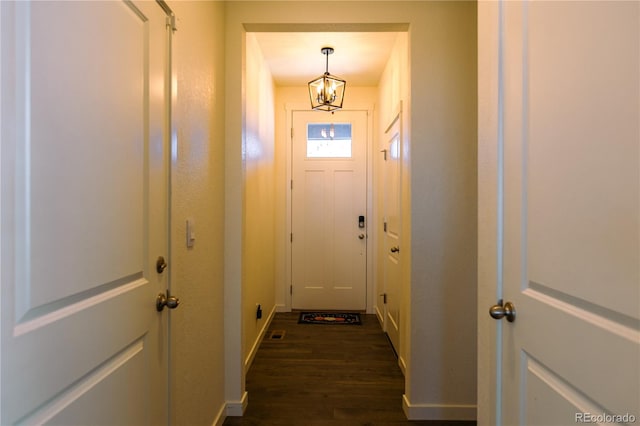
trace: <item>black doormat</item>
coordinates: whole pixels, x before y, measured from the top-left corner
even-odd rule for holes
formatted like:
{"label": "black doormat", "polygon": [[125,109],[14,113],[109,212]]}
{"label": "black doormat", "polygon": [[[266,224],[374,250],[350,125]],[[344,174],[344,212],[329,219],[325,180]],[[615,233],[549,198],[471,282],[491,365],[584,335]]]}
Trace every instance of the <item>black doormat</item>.
{"label": "black doormat", "polygon": [[361,325],[361,319],[359,313],[344,313],[322,312],[301,312],[298,323],[309,324],[340,324]]}

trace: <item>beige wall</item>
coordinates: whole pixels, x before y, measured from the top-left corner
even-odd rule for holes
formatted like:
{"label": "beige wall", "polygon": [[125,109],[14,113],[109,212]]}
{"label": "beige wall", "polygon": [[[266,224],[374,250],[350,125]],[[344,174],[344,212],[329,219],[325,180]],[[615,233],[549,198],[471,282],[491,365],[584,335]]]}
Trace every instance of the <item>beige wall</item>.
{"label": "beige wall", "polygon": [[[171,241],[171,256],[168,261],[173,293],[181,299],[180,307],[170,312],[171,320],[171,423],[212,425],[216,419],[224,416],[225,399],[224,388],[223,326],[224,322],[223,288],[224,192],[224,32],[224,4],[217,2],[181,2],[170,2],[177,17],[178,31],[174,33],[173,59],[177,78],[177,98],[174,106],[175,142],[172,164]],[[196,235],[195,246],[186,248],[185,222],[188,218],[194,221]]]}
{"label": "beige wall", "polygon": [[411,204],[411,252],[409,361],[412,370],[407,383],[408,409],[422,415],[445,417],[451,412],[475,416],[476,348],[477,174],[476,4],[467,2],[419,2],[421,19],[410,27],[411,91],[408,112],[410,122]]}
{"label": "beige wall", "polygon": [[243,236],[242,216],[244,207],[241,196],[236,195],[243,183],[243,153],[246,147],[243,119],[247,106],[243,91],[246,24],[265,24],[284,32],[290,23],[318,24],[316,15],[307,12],[319,8],[333,10],[331,24],[314,26],[317,31],[330,30],[357,29],[358,24],[409,24],[410,88],[405,110],[408,124],[404,177],[411,183],[404,214],[409,218],[403,224],[403,258],[407,265],[405,277],[408,295],[406,311],[406,356],[407,368],[404,406],[411,419],[471,419],[475,418],[476,277],[476,2],[377,1],[335,2],[246,2],[226,3],[226,146],[225,161],[226,195],[225,286],[227,399],[233,403],[240,403],[245,398],[241,340],[243,291],[240,285],[243,268],[242,248]]}
{"label": "beige wall", "polygon": [[[258,346],[266,325],[275,308],[275,254],[275,195],[274,86],[271,74],[253,34],[248,33],[246,43],[246,101],[244,182],[243,278],[242,282],[243,300],[242,299],[244,352],[245,371],[247,370]],[[256,314],[258,303],[263,311],[263,319],[257,319]]]}

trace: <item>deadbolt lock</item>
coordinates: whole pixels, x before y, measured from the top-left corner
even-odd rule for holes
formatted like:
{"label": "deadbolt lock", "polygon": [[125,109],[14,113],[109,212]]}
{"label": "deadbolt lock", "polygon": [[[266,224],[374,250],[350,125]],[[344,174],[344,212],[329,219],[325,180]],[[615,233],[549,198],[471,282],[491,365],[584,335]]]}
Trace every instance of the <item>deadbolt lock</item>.
{"label": "deadbolt lock", "polygon": [[159,256],[156,263],[156,269],[157,273],[161,274],[167,267],[168,266],[163,256]]}

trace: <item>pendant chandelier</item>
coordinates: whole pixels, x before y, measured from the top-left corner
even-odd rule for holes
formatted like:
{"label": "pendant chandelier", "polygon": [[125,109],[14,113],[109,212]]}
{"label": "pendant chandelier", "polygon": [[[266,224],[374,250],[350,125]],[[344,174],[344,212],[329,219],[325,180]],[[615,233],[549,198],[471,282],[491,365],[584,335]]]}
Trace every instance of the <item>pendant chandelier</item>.
{"label": "pendant chandelier", "polygon": [[328,56],[333,53],[334,49],[330,47],[324,47],[320,50],[326,57],[326,70],[323,75],[308,83],[311,106],[313,110],[319,110],[331,112],[342,108],[344,94],[346,81],[331,75],[328,71]]}

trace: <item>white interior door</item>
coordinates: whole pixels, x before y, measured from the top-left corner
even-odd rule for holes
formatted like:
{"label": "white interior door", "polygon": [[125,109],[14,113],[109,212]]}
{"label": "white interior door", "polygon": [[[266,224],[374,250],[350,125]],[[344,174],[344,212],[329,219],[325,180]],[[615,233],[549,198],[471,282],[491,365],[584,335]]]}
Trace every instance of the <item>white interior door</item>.
{"label": "white interior door", "polygon": [[366,171],[367,139],[367,111],[339,111],[332,114],[309,111],[294,111],[293,116],[292,248],[292,309],[335,309],[366,310],[367,198]]}
{"label": "white interior door", "polygon": [[400,261],[401,203],[400,197],[401,193],[401,116],[399,112],[385,133],[386,145],[384,156],[384,244],[384,271],[385,329],[397,353],[400,354],[400,343],[401,275]]}
{"label": "white interior door", "polygon": [[168,287],[167,274],[155,271],[158,256],[168,256],[167,152],[167,34],[165,14],[157,2],[0,2],[2,76],[1,191],[1,424],[167,424],[167,311],[156,312],[155,297]]}
{"label": "white interior door", "polygon": [[[488,391],[493,381],[497,387],[492,407],[481,407],[480,423],[535,425],[564,425],[580,423],[633,423],[640,420],[640,61],[640,2],[507,2],[498,3],[479,2],[480,172],[480,286],[495,291],[493,298],[512,302],[516,309],[515,322],[495,321],[495,351],[480,368],[497,366],[495,379],[480,376],[479,393]],[[480,325],[491,322],[487,305],[480,307]],[[495,279],[492,285],[481,281]]]}

